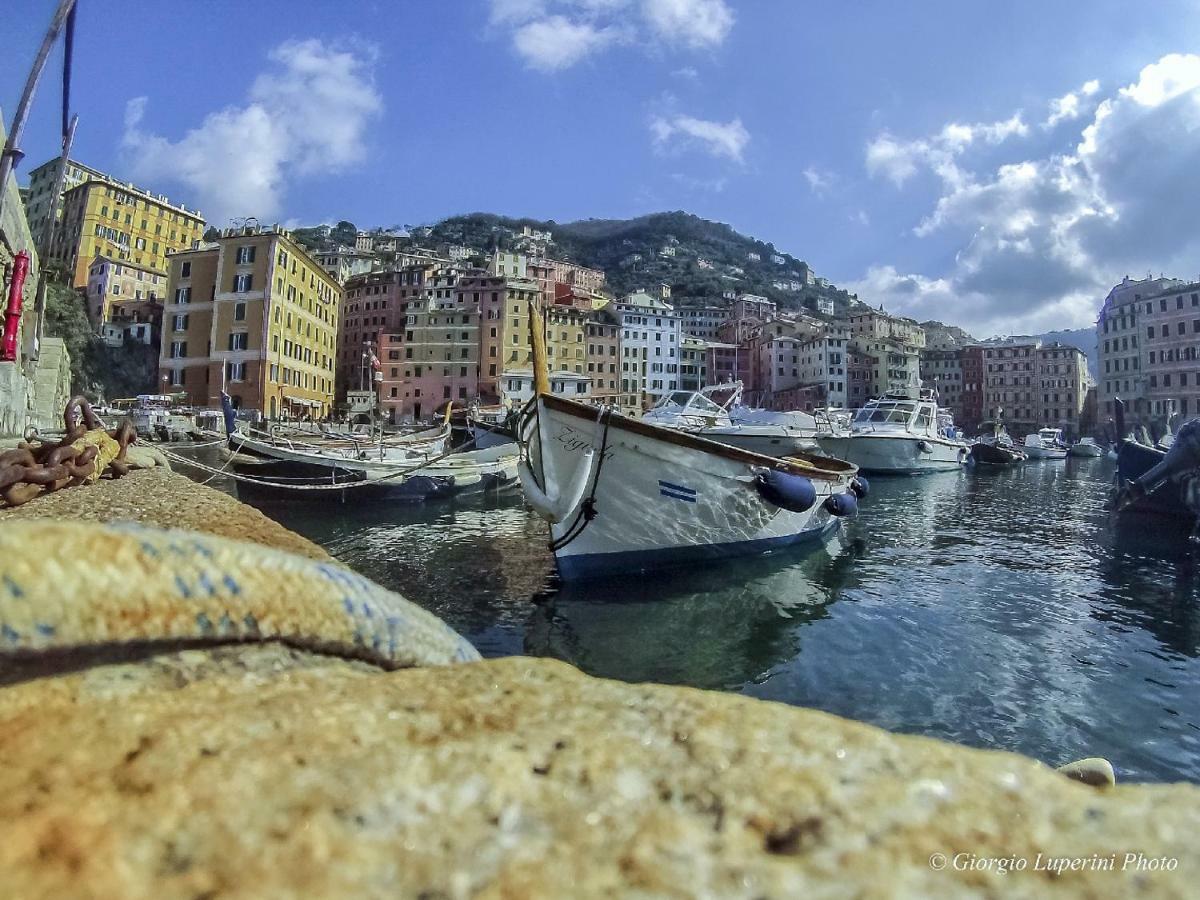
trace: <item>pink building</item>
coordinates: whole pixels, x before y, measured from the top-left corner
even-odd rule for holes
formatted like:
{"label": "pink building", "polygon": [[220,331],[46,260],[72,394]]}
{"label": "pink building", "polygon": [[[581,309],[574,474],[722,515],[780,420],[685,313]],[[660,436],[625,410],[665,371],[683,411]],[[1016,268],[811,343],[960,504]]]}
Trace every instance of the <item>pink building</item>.
{"label": "pink building", "polygon": [[343,398],[347,389],[360,389],[364,345],[369,341],[374,348],[380,348],[382,335],[403,333],[409,304],[432,296],[430,283],[435,269],[432,264],[412,266],[394,271],[365,273],[346,280],[342,296],[340,315],[339,346],[337,353],[337,394]]}
{"label": "pink building", "polygon": [[602,270],[594,269],[565,261],[549,259],[538,259],[530,262],[551,268],[551,276],[554,282],[570,285],[586,293],[596,293],[602,291],[605,286],[605,274]]}
{"label": "pink building", "polygon": [[383,334],[381,364],[384,379],[380,382],[380,403],[386,417],[393,423],[428,420],[439,414],[448,402],[464,406],[479,395],[480,311],[472,292],[460,290],[457,272],[442,270],[427,285],[431,296],[409,303],[403,332]]}

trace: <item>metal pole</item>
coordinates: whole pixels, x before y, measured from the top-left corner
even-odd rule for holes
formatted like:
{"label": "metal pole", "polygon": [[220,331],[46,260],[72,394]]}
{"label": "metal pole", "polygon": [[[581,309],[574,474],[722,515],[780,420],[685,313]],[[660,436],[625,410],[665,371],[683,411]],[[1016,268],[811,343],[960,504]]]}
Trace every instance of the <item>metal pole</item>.
{"label": "metal pole", "polygon": [[13,119],[13,123],[0,156],[0,215],[2,215],[9,175],[24,155],[19,146],[33,98],[51,48],[75,4],[75,0],[59,0],[58,6],[31,68]]}

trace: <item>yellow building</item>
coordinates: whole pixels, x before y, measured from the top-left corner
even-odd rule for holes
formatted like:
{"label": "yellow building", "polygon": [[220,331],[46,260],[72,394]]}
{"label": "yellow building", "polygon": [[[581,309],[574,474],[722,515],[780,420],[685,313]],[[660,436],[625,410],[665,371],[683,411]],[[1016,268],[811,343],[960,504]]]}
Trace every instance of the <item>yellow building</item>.
{"label": "yellow building", "polygon": [[51,247],[50,260],[62,266],[74,288],[87,288],[90,264],[98,256],[129,263],[165,275],[167,271],[167,255],[193,247],[202,239],[206,223],[197,211],[171,204],[166,198],[111,179],[92,179],[80,183],[64,193],[62,221]]}
{"label": "yellow building", "polygon": [[174,253],[170,258],[167,296],[163,317],[160,375],[161,386],[172,392],[185,392],[191,405],[218,408],[222,389],[229,394],[236,408],[256,410],[268,417],[321,418],[329,413],[333,404],[340,286],[285,230],[249,227],[225,231],[214,246]]}
{"label": "yellow building", "polygon": [[548,368],[553,372],[563,371],[579,374],[585,374],[587,362],[585,332],[589,317],[588,313],[578,308],[562,305],[553,305],[545,308],[544,321]]}

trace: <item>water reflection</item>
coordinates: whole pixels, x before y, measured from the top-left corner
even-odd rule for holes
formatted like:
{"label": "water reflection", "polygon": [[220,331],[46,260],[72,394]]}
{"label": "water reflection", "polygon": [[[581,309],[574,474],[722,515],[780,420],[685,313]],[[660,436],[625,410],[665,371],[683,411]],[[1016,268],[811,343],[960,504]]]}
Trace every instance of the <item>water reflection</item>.
{"label": "water reflection", "polygon": [[596,675],[635,681],[651,681],[730,689],[761,679],[768,670],[800,654],[805,626],[824,618],[853,571],[853,562],[862,546],[835,533],[819,548],[791,548],[754,559],[737,560],[716,571],[697,569],[672,573],[669,591],[660,582],[643,577],[610,579],[592,584],[569,583],[550,593],[528,621],[525,640],[526,653],[558,657]]}

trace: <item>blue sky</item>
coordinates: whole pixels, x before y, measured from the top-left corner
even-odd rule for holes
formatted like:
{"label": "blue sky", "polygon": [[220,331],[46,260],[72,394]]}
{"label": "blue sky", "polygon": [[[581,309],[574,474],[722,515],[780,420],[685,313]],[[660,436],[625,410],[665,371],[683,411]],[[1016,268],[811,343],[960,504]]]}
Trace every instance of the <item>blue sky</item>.
{"label": "blue sky", "polygon": [[[899,312],[954,321],[984,334],[1086,325],[1112,281],[1151,270],[1195,278],[1200,270],[1200,56],[1200,6],[1195,2],[889,2],[815,3],[750,0],[415,0],[396,3],[279,2],[145,3],[80,1],[73,105],[81,118],[75,157],[199,207],[217,225],[236,215],[298,223],[348,218],[361,226],[424,222],[477,209],[566,221],[682,208],[727,223],[800,256],[825,276]],[[52,0],[26,0],[8,25],[18,61],[0,73],[0,102],[9,118]],[[43,84],[24,144],[30,168],[57,152],[57,82],[51,74]]]}

